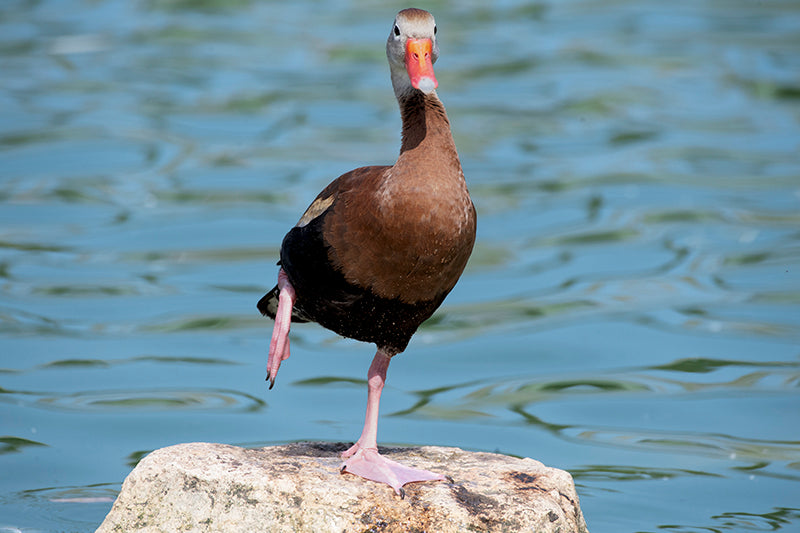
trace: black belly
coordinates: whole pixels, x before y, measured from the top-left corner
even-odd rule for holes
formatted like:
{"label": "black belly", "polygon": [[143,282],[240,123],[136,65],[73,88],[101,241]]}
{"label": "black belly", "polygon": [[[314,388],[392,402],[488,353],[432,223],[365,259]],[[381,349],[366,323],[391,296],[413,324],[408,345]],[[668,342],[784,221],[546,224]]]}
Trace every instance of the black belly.
{"label": "black belly", "polygon": [[[311,320],[345,337],[376,344],[380,348],[392,354],[402,352],[422,322],[429,318],[440,305],[449,291],[442,293],[432,300],[410,304],[399,300],[379,297],[368,288],[349,283],[341,272],[335,269],[328,256],[328,246],[323,237],[321,225],[325,217],[321,215],[304,227],[295,227],[284,238],[281,250],[281,264],[297,294],[294,312],[295,321]],[[259,302],[258,308],[264,313],[274,317],[274,306],[278,291],[274,289]]]}

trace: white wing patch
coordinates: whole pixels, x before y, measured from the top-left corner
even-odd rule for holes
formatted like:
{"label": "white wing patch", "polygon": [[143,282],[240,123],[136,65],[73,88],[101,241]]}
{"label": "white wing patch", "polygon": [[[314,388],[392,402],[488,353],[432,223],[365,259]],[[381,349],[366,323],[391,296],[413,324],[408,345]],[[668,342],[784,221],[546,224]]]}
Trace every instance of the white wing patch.
{"label": "white wing patch", "polygon": [[305,226],[318,217],[328,209],[334,200],[334,194],[325,198],[318,198],[309,206],[296,225],[296,227],[303,227]]}

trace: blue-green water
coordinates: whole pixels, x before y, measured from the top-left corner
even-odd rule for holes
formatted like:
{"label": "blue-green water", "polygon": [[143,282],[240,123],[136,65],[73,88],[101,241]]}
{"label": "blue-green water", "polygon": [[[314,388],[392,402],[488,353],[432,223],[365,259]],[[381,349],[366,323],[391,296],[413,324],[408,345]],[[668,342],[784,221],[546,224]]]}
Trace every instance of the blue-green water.
{"label": "blue-green water", "polygon": [[[437,74],[479,217],[478,244],[465,276],[437,314],[392,364],[382,407],[380,442],[443,445],[529,456],[573,473],[591,532],[800,531],[800,4],[788,0],[487,2],[418,2],[437,16],[441,53]],[[293,352],[269,393],[263,378],[271,322],[259,316],[254,303],[275,283],[278,246],[283,235],[327,181],[358,165],[392,163],[399,147],[399,121],[382,49],[398,4],[374,1],[6,1],[0,7],[0,531],[94,531],[131,467],[148,450],[181,442],[210,441],[252,446],[301,440],[353,441],[360,432],[366,393],[363,380],[374,350],[307,324],[293,328]]]}

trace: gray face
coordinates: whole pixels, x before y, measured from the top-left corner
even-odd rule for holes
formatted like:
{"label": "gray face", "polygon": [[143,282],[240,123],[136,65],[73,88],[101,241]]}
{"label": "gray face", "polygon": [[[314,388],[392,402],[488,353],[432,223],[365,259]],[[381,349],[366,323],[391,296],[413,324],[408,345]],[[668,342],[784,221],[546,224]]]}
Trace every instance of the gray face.
{"label": "gray face", "polygon": [[438,45],[436,39],[436,24],[433,16],[426,11],[415,9],[407,9],[399,12],[391,28],[387,41],[387,57],[391,67],[393,83],[396,91],[404,91],[411,87],[405,63],[406,46],[409,39],[430,39],[432,44],[431,61],[435,64],[439,54]]}

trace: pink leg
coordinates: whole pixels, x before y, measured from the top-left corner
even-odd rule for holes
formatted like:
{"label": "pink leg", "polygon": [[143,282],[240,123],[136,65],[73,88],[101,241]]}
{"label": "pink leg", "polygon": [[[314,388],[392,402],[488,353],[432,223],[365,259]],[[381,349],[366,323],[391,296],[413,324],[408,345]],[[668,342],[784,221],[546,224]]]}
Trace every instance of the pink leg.
{"label": "pink leg", "polygon": [[378,453],[377,444],[377,431],[380,397],[386,379],[386,375],[391,357],[379,348],[368,371],[368,397],[364,428],[358,441],[349,449],[342,454],[345,461],[342,467],[342,472],[349,472],[370,480],[385,483],[393,487],[396,493],[404,497],[405,493],[402,487],[407,483],[424,481],[445,480],[444,476],[427,471],[404,466],[394,461],[385,458]]}
{"label": "pink leg", "polygon": [[292,309],[296,298],[295,292],[284,270],[280,269],[278,276],[279,300],[270,346],[267,367],[267,378],[270,382],[270,390],[273,387],[281,362],[290,356],[289,333],[291,326]]}

